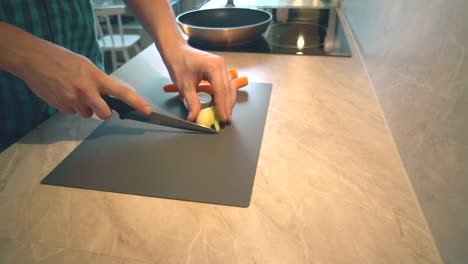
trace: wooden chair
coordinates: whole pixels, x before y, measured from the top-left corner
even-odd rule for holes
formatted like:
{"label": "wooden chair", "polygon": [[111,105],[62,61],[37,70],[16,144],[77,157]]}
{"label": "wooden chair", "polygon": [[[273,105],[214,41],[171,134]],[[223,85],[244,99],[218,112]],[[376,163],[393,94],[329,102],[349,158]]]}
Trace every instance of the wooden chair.
{"label": "wooden chair", "polygon": [[[130,60],[130,57],[128,52],[130,48],[134,49],[136,53],[140,53],[140,48],[138,42],[142,36],[134,34],[123,34],[122,21],[121,17],[125,12],[125,6],[113,6],[111,7],[98,7],[94,9],[96,17],[97,27],[98,42],[102,51],[104,52],[109,51],[111,54],[113,72],[121,65]],[[112,17],[117,17],[117,28],[118,32],[114,33],[113,27],[110,21]],[[122,52],[124,62],[118,61],[116,52]],[[100,21],[104,21],[105,25],[101,25]]]}

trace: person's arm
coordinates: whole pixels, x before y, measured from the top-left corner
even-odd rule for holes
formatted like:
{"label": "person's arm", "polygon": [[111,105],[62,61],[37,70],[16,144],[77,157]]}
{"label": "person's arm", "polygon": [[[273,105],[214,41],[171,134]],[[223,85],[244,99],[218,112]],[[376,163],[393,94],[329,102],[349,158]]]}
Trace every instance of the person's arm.
{"label": "person's arm", "polygon": [[100,70],[90,61],[86,58],[57,45],[39,38],[8,23],[0,22],[0,66],[0,70],[4,70],[25,81],[28,86],[34,93],[53,107],[63,112],[72,113],[78,113],[84,117],[90,117],[94,112],[100,119],[108,119],[112,114],[110,109],[100,96],[104,94],[112,95],[125,101],[140,112],[150,114],[151,108],[144,100],[128,87],[114,80]]}
{"label": "person's arm", "polygon": [[152,37],[161,55],[170,75],[172,80],[184,95],[188,102],[189,110],[188,120],[193,121],[197,117],[200,110],[200,103],[196,94],[195,88],[202,79],[208,80],[214,89],[214,100],[218,115],[221,121],[228,122],[232,122],[232,109],[235,103],[236,97],[236,90],[233,84],[229,81],[225,64],[223,58],[219,56],[192,48],[186,42],[177,26],[171,6],[168,0],[126,0],[127,5],[130,7],[146,30]]}

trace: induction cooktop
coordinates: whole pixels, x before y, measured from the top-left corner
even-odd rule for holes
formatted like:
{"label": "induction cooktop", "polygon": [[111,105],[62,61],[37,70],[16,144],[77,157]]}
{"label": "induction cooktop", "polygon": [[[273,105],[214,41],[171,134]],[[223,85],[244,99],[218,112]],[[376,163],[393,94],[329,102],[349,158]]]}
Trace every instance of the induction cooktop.
{"label": "induction cooktop", "polygon": [[271,22],[266,32],[256,39],[249,43],[235,46],[212,46],[198,43],[188,39],[189,45],[198,49],[209,51],[242,52],[279,54],[302,55],[315,55],[351,57],[351,51],[346,38],[340,18],[335,9],[281,8],[258,8],[271,13],[273,17]]}

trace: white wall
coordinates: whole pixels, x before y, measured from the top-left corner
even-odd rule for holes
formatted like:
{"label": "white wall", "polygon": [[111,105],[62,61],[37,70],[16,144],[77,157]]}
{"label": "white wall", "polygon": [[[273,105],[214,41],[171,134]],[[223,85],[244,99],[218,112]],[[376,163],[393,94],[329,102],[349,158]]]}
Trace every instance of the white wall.
{"label": "white wall", "polygon": [[446,263],[468,263],[468,0],[343,0],[343,8],[363,54],[364,61],[403,161],[442,257]]}

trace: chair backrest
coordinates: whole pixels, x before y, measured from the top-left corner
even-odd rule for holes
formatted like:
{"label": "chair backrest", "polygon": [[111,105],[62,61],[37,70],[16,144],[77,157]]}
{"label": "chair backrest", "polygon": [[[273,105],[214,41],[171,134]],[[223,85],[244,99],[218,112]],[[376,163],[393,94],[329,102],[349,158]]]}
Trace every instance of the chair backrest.
{"label": "chair backrest", "polygon": [[[124,42],[124,37],[123,32],[121,15],[125,14],[125,6],[113,6],[111,7],[103,7],[95,8],[94,11],[96,16],[97,32],[98,38],[102,43],[104,47],[115,47],[116,39],[114,38],[120,37],[122,45]],[[118,30],[117,34],[114,33],[112,25],[110,20],[112,16],[117,16]],[[105,23],[105,27],[107,34],[103,33],[103,26],[100,24],[102,18]],[[104,38],[105,35],[109,35],[110,37],[111,43],[106,42]]]}

